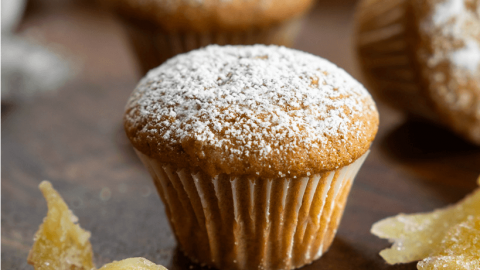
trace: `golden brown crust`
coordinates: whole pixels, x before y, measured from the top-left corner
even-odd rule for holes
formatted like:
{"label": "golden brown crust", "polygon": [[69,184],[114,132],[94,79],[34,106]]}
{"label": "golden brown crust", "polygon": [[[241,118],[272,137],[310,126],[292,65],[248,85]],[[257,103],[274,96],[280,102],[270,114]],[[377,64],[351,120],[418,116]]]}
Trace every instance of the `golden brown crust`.
{"label": "golden brown crust", "polygon": [[262,28],[299,16],[308,10],[312,6],[313,0],[269,0],[265,1],[249,0],[202,0],[198,1],[178,0],[167,1],[151,0],[142,1],[134,0],[103,0],[107,2],[125,16],[145,20],[156,23],[167,32],[200,32],[223,31],[242,31],[253,27]]}
{"label": "golden brown crust", "polygon": [[281,47],[257,45],[253,46],[212,46],[173,58],[147,75],[139,84],[128,102],[124,121],[127,134],[136,149],[148,156],[176,166],[203,171],[212,176],[223,173],[231,175],[253,175],[266,178],[291,177],[301,177],[349,165],[367,151],[376,134],[378,125],[378,114],[374,103],[367,91],[344,71],[327,61],[315,56]]}

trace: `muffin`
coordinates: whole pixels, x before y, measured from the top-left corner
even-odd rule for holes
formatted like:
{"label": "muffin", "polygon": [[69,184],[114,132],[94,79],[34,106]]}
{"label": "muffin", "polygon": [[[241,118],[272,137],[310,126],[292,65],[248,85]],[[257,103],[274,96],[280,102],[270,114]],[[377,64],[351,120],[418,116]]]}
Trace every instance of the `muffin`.
{"label": "muffin", "polygon": [[423,117],[445,125],[466,139],[480,146],[480,3],[475,0],[407,0],[402,1],[378,0],[362,0],[358,7],[356,17],[357,47],[361,65],[375,95],[394,107],[414,115]]}
{"label": "muffin", "polygon": [[153,0],[101,0],[108,2],[120,16],[126,28],[130,40],[140,64],[143,74],[149,70],[156,67],[172,56],[212,44],[274,44],[290,46],[299,30],[302,15],[311,7],[313,0],[268,0],[264,1],[248,0],[173,0],[166,1]]}
{"label": "muffin", "polygon": [[329,247],[337,230],[353,179],[366,157],[377,130],[378,116],[375,104],[366,89],[343,70],[319,57],[283,47],[259,45],[251,46],[211,46],[176,56],[150,72],[141,80],[128,101],[124,118],[125,130],[137,153],[149,171],[166,208],[167,215],[180,247],[186,255],[194,261],[221,269],[290,269],[300,267],[320,257]]}

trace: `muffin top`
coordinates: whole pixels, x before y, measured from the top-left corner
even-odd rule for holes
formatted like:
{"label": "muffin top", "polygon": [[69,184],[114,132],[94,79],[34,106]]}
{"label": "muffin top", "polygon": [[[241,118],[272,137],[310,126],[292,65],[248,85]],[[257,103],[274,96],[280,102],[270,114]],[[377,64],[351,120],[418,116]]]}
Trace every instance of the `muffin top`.
{"label": "muffin top", "polygon": [[300,15],[306,11],[312,4],[314,0],[203,0],[102,0],[107,2],[125,16],[145,20],[155,23],[168,32],[182,32],[235,31],[251,29],[252,27],[256,27],[260,28],[269,26]]}
{"label": "muffin top", "polygon": [[412,1],[417,20],[419,35],[417,54],[422,70],[422,77],[435,110],[447,124],[472,141],[480,145],[480,2],[476,0],[422,0],[420,1]]}
{"label": "muffin top", "polygon": [[347,73],[328,61],[313,55],[283,47],[258,45],[252,46],[211,46],[174,57],[150,72],[141,80],[127,103],[124,124],[127,135],[137,150],[150,157],[176,166],[202,170],[212,176],[224,173],[232,175],[248,175],[272,178],[281,177],[299,177],[334,169],[350,164],[367,151],[376,134],[379,120],[375,104],[367,90]]}

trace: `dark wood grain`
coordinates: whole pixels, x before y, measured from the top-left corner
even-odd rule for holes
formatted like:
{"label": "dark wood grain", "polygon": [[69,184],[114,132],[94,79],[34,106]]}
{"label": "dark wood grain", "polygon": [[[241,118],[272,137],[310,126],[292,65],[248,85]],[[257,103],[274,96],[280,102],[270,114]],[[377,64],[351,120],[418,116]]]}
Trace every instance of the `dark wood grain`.
{"label": "dark wood grain", "polygon": [[[33,236],[46,213],[46,204],[37,187],[41,180],[49,179],[63,196],[80,220],[81,226],[92,232],[92,241],[97,267],[109,261],[135,256],[142,256],[173,269],[200,268],[191,263],[178,251],[161,202],[147,172],[136,157],[123,132],[121,121],[124,105],[138,78],[135,61],[130,53],[121,28],[113,16],[95,6],[92,1],[56,1],[52,4],[37,0],[34,6],[29,9],[19,31],[19,35],[41,37],[46,44],[57,44],[79,67],[77,75],[56,92],[40,94],[31,99],[2,104],[2,131],[1,252],[3,269],[33,269],[25,263],[28,251],[33,242]],[[329,252],[305,269],[415,269],[415,263],[388,267],[377,254],[390,244],[369,234],[370,226],[377,220],[403,212],[409,213],[430,210],[456,202],[475,188],[475,181],[480,172],[480,149],[461,140],[447,130],[418,120],[405,119],[399,114],[380,104],[381,125],[370,155],[354,183],[340,228]],[[320,1],[308,17],[295,47],[329,59],[361,80],[354,58],[351,36],[354,1]]]}

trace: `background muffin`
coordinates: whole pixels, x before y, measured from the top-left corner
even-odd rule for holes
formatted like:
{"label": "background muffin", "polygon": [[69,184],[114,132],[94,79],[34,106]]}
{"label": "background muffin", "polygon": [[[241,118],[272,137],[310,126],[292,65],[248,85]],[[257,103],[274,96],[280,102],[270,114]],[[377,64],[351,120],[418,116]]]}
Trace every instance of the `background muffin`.
{"label": "background muffin", "polygon": [[400,109],[444,124],[473,143],[480,144],[480,4],[474,0],[437,0],[405,1],[365,0],[360,3],[357,12],[357,45],[361,64],[376,94],[391,105]]}
{"label": "background muffin", "polygon": [[300,25],[300,18],[309,8],[314,0],[269,0],[265,1],[247,0],[203,0],[199,1],[183,0],[172,0],[168,1],[150,0],[145,1],[133,0],[106,0],[119,13],[124,22],[131,42],[142,67],[144,73],[160,64],[174,55],[211,44],[254,44],[259,43],[266,44],[291,45]]}
{"label": "background muffin", "polygon": [[173,229],[182,250],[194,261],[224,269],[291,269],[309,263],[323,254],[331,244],[341,217],[352,181],[363,161],[377,130],[378,116],[375,105],[367,91],[347,73],[325,60],[312,55],[282,47],[257,45],[253,46],[212,46],[175,57],[150,72],[141,81],[128,101],[124,122],[127,134],[134,147],[151,174],[164,203]]}

